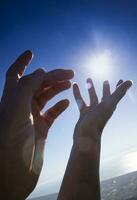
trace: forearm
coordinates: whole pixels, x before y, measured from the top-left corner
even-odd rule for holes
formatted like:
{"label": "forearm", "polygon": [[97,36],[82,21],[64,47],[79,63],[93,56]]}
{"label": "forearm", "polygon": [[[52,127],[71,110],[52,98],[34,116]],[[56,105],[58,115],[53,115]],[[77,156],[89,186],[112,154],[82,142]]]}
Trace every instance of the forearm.
{"label": "forearm", "polygon": [[[82,141],[74,142],[71,153],[70,157],[64,177],[61,188],[59,193],[58,200],[84,200],[82,199],[91,200],[100,200],[100,191],[99,170],[100,150],[100,142],[96,142],[91,139],[86,138],[86,139],[83,144],[80,142]],[[88,140],[87,142],[85,141]]]}
{"label": "forearm", "polygon": [[[20,141],[23,142],[24,142],[25,145],[24,136],[24,134],[22,134],[22,138],[20,136],[19,138],[19,142],[15,141],[15,145],[12,140],[11,144],[8,140],[7,142],[7,140],[3,142],[3,145],[1,151],[2,156],[1,157],[2,162],[0,168],[2,173],[1,174],[0,195],[0,199],[13,200],[17,199],[20,200],[25,200],[26,198],[29,194],[25,192],[24,181],[26,184],[28,177],[29,179],[28,172],[27,162],[28,160],[28,156],[26,157],[23,155],[27,155],[30,153],[23,154],[26,152],[22,151],[25,149],[20,149],[21,144]],[[30,149],[30,144],[28,144],[27,145]],[[6,134],[9,132],[5,132]],[[20,138],[23,140],[21,141]],[[26,158],[26,160],[25,159],[23,158]],[[24,174],[25,172],[25,176]]]}
{"label": "forearm", "polygon": [[9,193],[8,193],[7,189],[6,191],[2,191],[0,194],[0,199],[7,200],[24,200],[28,197],[19,197],[21,196],[17,197],[19,196],[14,196]]}

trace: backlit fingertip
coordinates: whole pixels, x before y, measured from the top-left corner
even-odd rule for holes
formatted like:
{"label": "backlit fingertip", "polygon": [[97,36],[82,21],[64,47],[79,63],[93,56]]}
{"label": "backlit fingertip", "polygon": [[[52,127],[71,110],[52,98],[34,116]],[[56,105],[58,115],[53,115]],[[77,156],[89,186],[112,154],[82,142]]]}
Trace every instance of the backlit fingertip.
{"label": "backlit fingertip", "polygon": [[70,77],[73,78],[75,73],[74,72],[73,70],[67,69],[68,70],[66,70],[68,74],[69,72]]}
{"label": "backlit fingertip", "polygon": [[91,78],[87,78],[87,82],[92,82],[92,79]]}
{"label": "backlit fingertip", "polygon": [[86,88],[89,89],[91,89],[93,85],[92,82],[87,82],[86,84]]}
{"label": "backlit fingertip", "polygon": [[107,81],[106,79],[104,82],[104,85],[108,85],[109,83],[108,79]]}
{"label": "backlit fingertip", "polygon": [[78,83],[74,81],[73,80],[73,85]]}
{"label": "backlit fingertip", "polygon": [[27,50],[23,53],[26,54],[28,57],[33,58],[34,55],[32,51],[31,50]]}
{"label": "backlit fingertip", "polygon": [[133,81],[132,80],[128,80],[130,81],[127,81],[127,87],[129,88],[133,85]]}
{"label": "backlit fingertip", "polygon": [[120,78],[119,83],[122,83],[124,81],[121,79]]}
{"label": "backlit fingertip", "polygon": [[77,87],[77,83],[75,82],[73,82],[73,87]]}
{"label": "backlit fingertip", "polygon": [[135,84],[134,83],[133,80],[130,80],[131,85]]}
{"label": "backlit fingertip", "polygon": [[67,99],[64,99],[62,100],[65,106],[68,106],[70,103],[71,102]]}

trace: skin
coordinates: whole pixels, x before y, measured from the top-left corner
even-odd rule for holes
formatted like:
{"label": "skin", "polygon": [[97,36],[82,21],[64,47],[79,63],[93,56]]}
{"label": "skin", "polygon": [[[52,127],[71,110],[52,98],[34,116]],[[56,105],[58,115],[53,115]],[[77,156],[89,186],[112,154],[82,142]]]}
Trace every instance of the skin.
{"label": "skin", "polygon": [[90,104],[88,107],[81,96],[79,88],[77,84],[74,84],[73,89],[74,95],[80,112],[80,116],[75,128],[73,139],[73,144],[70,156],[64,177],[59,194],[58,200],[84,200],[82,199],[91,200],[101,200],[100,193],[100,183],[99,176],[100,158],[101,140],[101,136],[104,128],[106,124],[112,115],[115,110],[118,103],[123,98],[127,91],[131,86],[133,82],[129,81],[123,82],[121,79],[116,86],[116,89],[111,95],[109,81],[105,81],[103,85],[103,96],[101,102],[99,102],[96,93],[92,80],[88,79],[87,81],[88,85],[88,89],[90,100]]}
{"label": "skin", "polygon": [[49,109],[42,113],[41,112],[47,102],[59,93],[71,87],[70,79],[73,78],[74,74],[72,70],[68,70],[58,69],[50,72],[46,72],[42,69],[39,69],[32,73],[26,76],[23,75],[26,67],[31,61],[33,56],[31,51],[26,51],[15,61],[7,71],[5,85],[0,104],[0,155],[2,161],[0,165],[1,174],[0,181],[0,199],[13,200],[23,200],[33,191],[37,183],[42,168],[45,143],[50,127],[58,116],[68,107],[69,103],[67,99],[62,100]]}

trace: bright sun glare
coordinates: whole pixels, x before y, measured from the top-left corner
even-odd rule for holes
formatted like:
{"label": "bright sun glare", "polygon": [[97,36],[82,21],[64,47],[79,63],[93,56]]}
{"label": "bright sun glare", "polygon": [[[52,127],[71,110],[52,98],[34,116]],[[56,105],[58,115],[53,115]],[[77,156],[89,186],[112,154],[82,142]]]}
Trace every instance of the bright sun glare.
{"label": "bright sun glare", "polygon": [[94,76],[99,79],[102,79],[109,78],[110,73],[112,69],[112,58],[110,50],[105,50],[102,52],[100,52],[96,54],[92,55],[92,57],[90,59],[90,72],[92,72],[93,76]]}
{"label": "bright sun glare", "polygon": [[123,159],[123,166],[125,171],[128,172],[136,171],[137,163],[137,152],[130,152],[132,153],[128,153]]}

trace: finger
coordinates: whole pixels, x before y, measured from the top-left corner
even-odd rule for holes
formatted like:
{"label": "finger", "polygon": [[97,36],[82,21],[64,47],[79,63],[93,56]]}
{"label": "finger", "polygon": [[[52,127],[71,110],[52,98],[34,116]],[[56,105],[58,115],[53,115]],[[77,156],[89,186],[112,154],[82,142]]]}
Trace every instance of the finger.
{"label": "finger", "polygon": [[75,83],[74,82],[73,89],[73,93],[77,104],[80,111],[84,108],[86,107],[86,105],[81,95],[78,85]]}
{"label": "finger", "polygon": [[6,78],[13,78],[17,80],[20,78],[18,77],[21,77],[25,69],[25,68],[30,62],[33,56],[32,52],[28,50],[26,51],[17,58],[17,59],[11,66],[8,70],[6,76]]}
{"label": "finger", "polygon": [[43,109],[44,106],[47,101],[48,101],[61,92],[65,90],[70,88],[71,86],[71,85],[70,81],[61,81],[63,82],[58,82],[51,87],[47,89],[44,89],[37,99],[36,99],[40,108],[40,110]]}
{"label": "finger", "polygon": [[49,87],[53,86],[58,82],[60,82],[68,80],[72,78],[73,78],[74,74],[75,73],[71,70],[57,69],[58,70],[54,70],[49,72],[48,71],[45,77],[41,86],[41,90],[38,91],[36,95],[38,97],[41,93],[42,90],[46,87],[46,88]]}
{"label": "finger", "polygon": [[49,128],[53,123],[54,121],[62,112],[64,112],[69,105],[69,100],[65,99],[60,101],[56,104],[46,112],[44,113],[44,117],[45,121]]}
{"label": "finger", "polygon": [[112,100],[115,106],[118,104],[118,103],[123,97],[126,93],[128,89],[132,86],[132,81],[127,81],[123,83],[115,90],[116,91],[112,94],[111,98],[112,96]]}
{"label": "finger", "polygon": [[46,86],[51,86],[53,84],[57,81],[63,81],[68,80],[73,78],[74,74],[75,73],[71,70],[59,69],[55,70],[54,70],[47,73],[46,74],[45,78],[43,82],[43,86],[48,87]]}
{"label": "finger", "polygon": [[17,85],[19,78],[23,73],[25,69],[25,66],[28,65],[28,64],[32,58],[32,53],[29,51],[24,52],[21,56],[20,55],[17,59],[11,66],[8,70],[6,74],[6,79],[4,87],[4,91],[2,96],[2,100],[1,100],[3,104],[6,104],[9,100],[10,99],[13,97],[14,97],[14,93],[16,88],[17,88]]}
{"label": "finger", "polygon": [[92,107],[98,104],[98,100],[94,86],[93,81],[89,78],[87,79],[88,89],[90,100],[90,106]]}
{"label": "finger", "polygon": [[[54,82],[67,80],[71,78],[72,78],[74,74],[72,70],[56,70],[46,73],[44,69],[43,68],[39,68],[31,74],[22,78],[21,79],[20,84],[21,88],[23,85],[23,90],[25,90],[25,93],[28,93],[30,97],[31,96],[35,96],[37,93],[39,89],[46,87],[50,87],[56,83]],[[24,87],[25,86],[27,87]]]}
{"label": "finger", "polygon": [[110,85],[108,81],[104,81],[103,86],[103,95],[102,100],[105,100],[106,97],[107,99],[108,95],[109,97],[111,93],[110,90]]}
{"label": "finger", "polygon": [[117,84],[116,87],[116,88],[120,86],[123,82],[124,81],[120,79]]}

